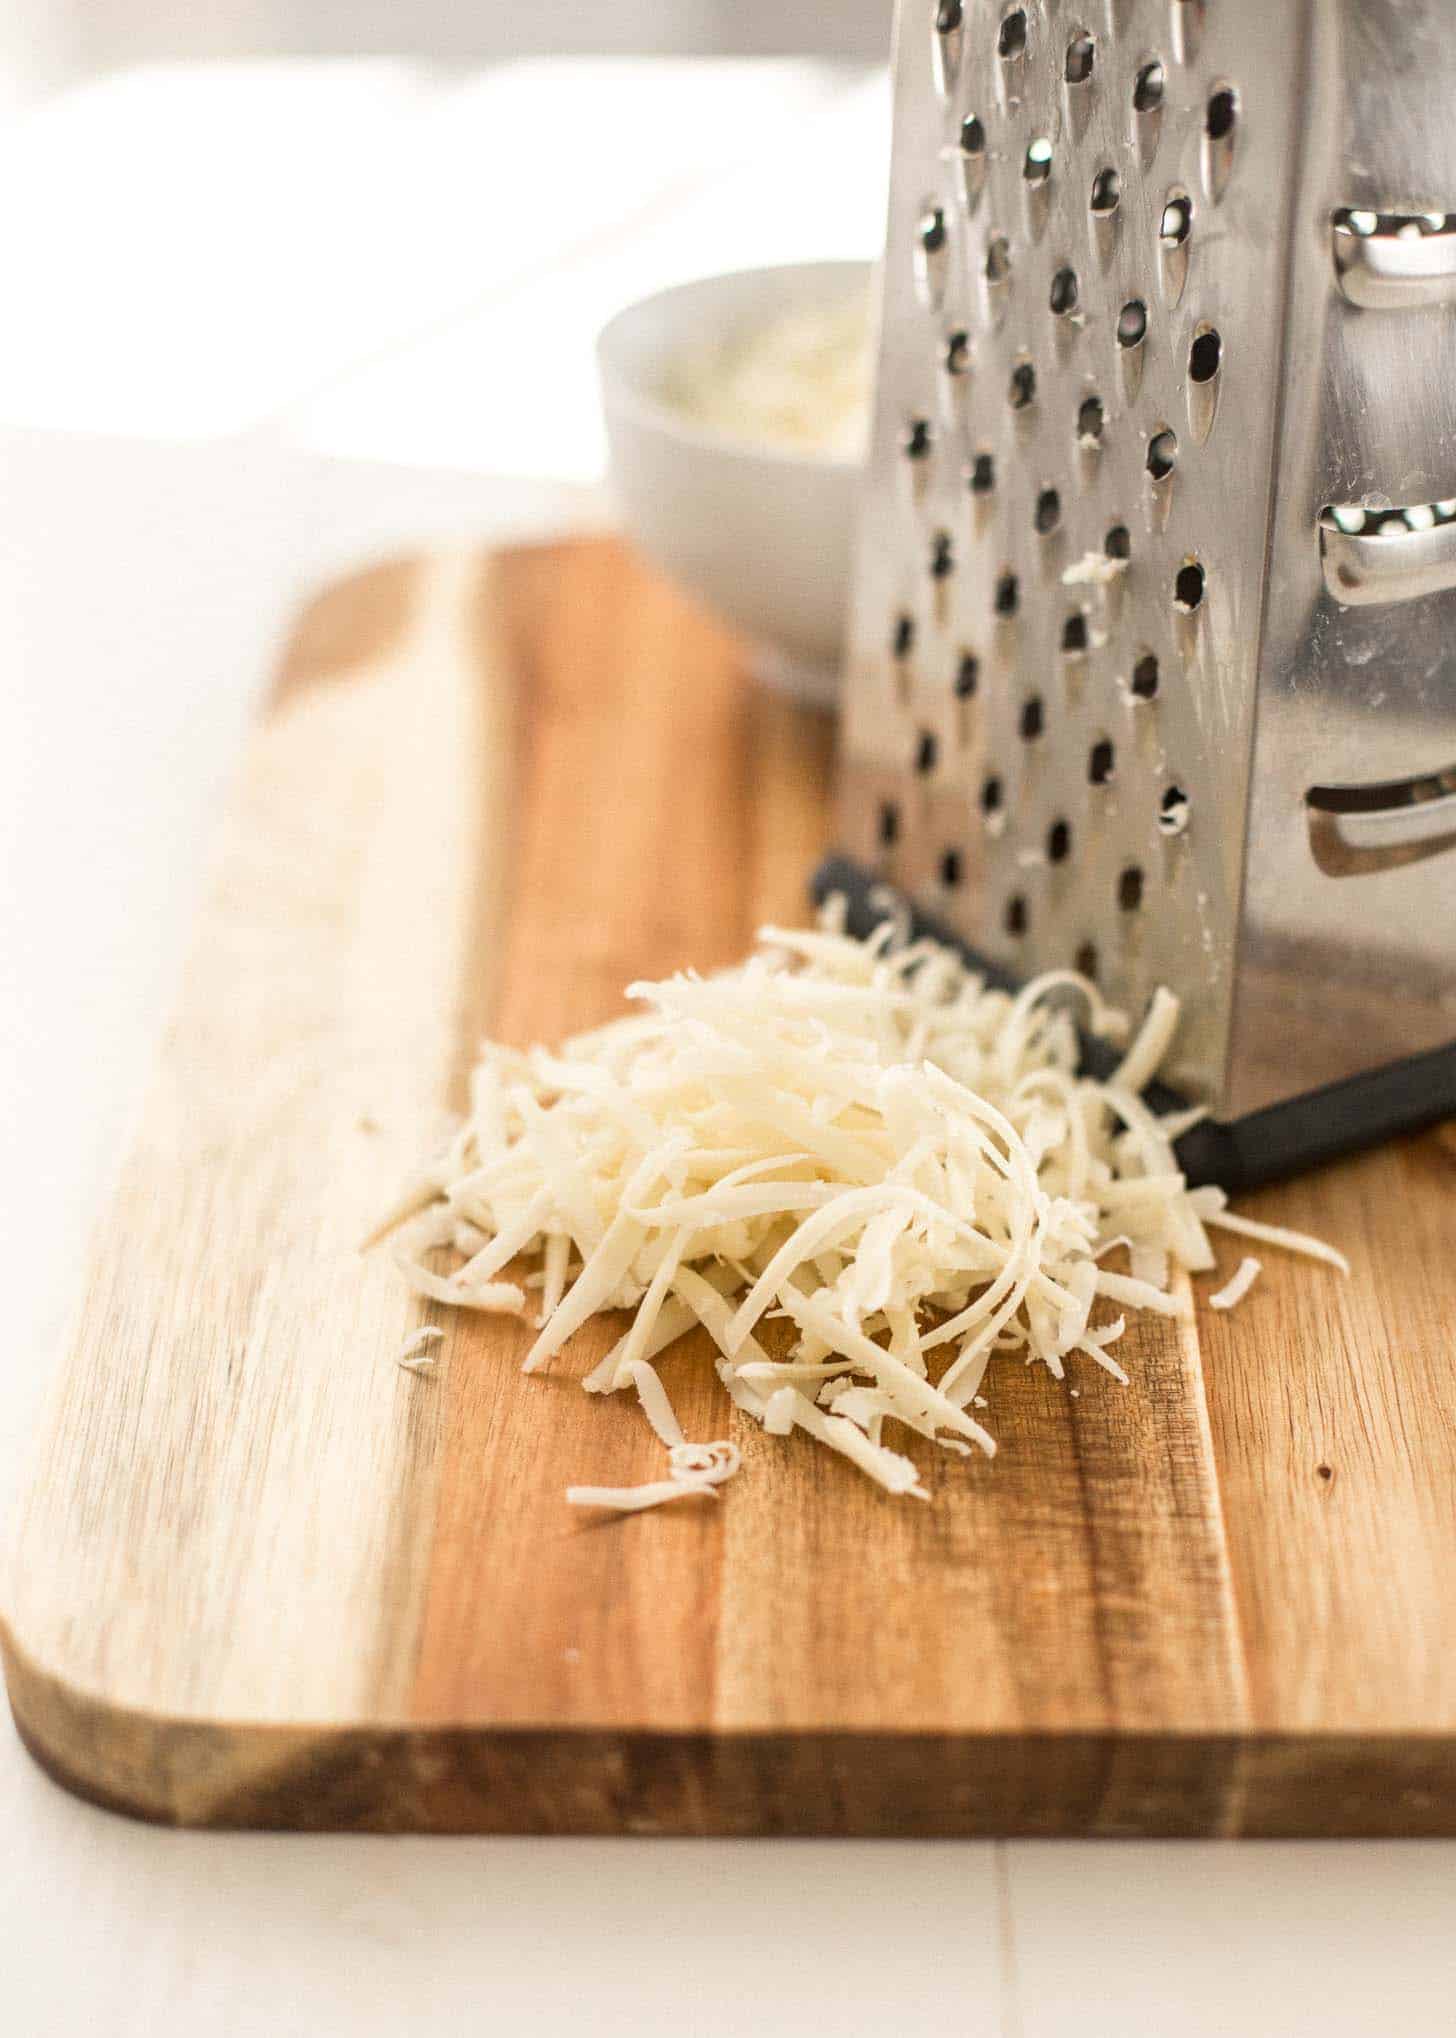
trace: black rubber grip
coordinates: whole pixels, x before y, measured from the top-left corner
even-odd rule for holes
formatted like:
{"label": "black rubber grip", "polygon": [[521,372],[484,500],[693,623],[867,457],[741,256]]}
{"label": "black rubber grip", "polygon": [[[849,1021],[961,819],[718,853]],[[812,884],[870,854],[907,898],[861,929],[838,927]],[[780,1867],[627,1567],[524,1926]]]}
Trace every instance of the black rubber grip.
{"label": "black rubber grip", "polygon": [[[1175,1144],[1179,1163],[1192,1185],[1217,1184],[1233,1195],[1371,1147],[1390,1137],[1420,1131],[1456,1115],[1456,1043],[1389,1064],[1232,1121],[1205,1120]],[[883,883],[846,857],[831,854],[814,875],[811,894],[818,905],[835,893],[846,898],[849,930],[862,938],[887,918]],[[913,933],[927,935],[957,950],[974,970],[996,988],[1017,989],[1016,977],[981,955],[949,929],[896,896],[896,905],[908,914]],[[1083,1067],[1101,1079],[1115,1067],[1120,1053],[1106,1042],[1083,1035]],[[1157,1081],[1143,1093],[1151,1108],[1160,1114],[1185,1108],[1187,1099]]]}

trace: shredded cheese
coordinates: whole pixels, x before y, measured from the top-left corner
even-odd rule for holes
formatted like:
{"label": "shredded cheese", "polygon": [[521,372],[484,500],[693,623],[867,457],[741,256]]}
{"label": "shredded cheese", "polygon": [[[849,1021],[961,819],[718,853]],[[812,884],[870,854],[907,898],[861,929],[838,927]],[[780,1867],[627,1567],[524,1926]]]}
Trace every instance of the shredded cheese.
{"label": "shredded cheese", "polygon": [[828,302],[787,311],[728,343],[696,346],[671,363],[662,391],[667,401],[684,416],[737,439],[857,456],[862,453],[868,432],[872,369],[869,303],[861,297],[839,304]]}
{"label": "shredded cheese", "polygon": [[1227,1210],[1223,1191],[1215,1189],[1200,1189],[1192,1192],[1189,1199],[1200,1213],[1203,1222],[1216,1229],[1221,1229],[1301,1255],[1319,1260],[1348,1275],[1351,1266],[1345,1255],[1323,1241],[1303,1233],[1240,1216]]}
{"label": "shredded cheese", "polygon": [[717,1498],[715,1487],[708,1482],[670,1479],[621,1488],[577,1486],[567,1488],[565,1498],[572,1505],[601,1508],[621,1512],[637,1512],[692,1496]]}
{"label": "shredded cheese", "polygon": [[1100,552],[1088,552],[1064,569],[1061,578],[1063,586],[1093,585],[1105,586],[1114,582],[1126,571],[1127,561],[1122,558],[1110,556]]}
{"label": "shredded cheese", "polygon": [[[682,1441],[679,1433],[678,1441],[669,1443],[669,1479],[620,1488],[578,1486],[566,1489],[567,1503],[624,1512],[639,1512],[694,1495],[716,1498],[716,1487],[737,1473],[741,1460],[737,1445],[723,1440],[699,1446]],[[677,1425],[659,1380],[643,1397],[644,1410],[664,1443]],[[666,1413],[660,1429],[657,1422],[665,1407]],[[636,1381],[640,1392],[644,1382]]]}
{"label": "shredded cheese", "polygon": [[[716,1346],[715,1370],[736,1411],[775,1437],[800,1429],[892,1494],[928,1498],[922,1467],[884,1440],[896,1428],[955,1455],[995,1452],[994,1438],[972,1414],[996,1359],[1041,1363],[1059,1380],[1086,1359],[1123,1384],[1129,1376],[1108,1348],[1122,1339],[1128,1309],[1184,1318],[1192,1311],[1187,1275],[1212,1269],[1211,1226],[1346,1267],[1321,1241],[1231,1214],[1220,1191],[1187,1188],[1173,1146],[1193,1116],[1158,1117],[1141,1096],[1174,1038],[1178,1001],[1160,990],[1108,1082],[1081,1071],[1078,1023],[1123,1042],[1131,1029],[1084,978],[1054,971],[1012,995],[989,987],[952,952],[889,920],[864,942],[848,936],[834,907],[816,931],[767,930],[749,962],[706,980],[690,973],[629,989],[639,1011],[549,1052],[485,1047],[471,1083],[471,1108],[437,1161],[409,1182],[379,1232],[406,1225],[395,1259],[409,1285],[434,1302],[524,1317],[527,1286],[540,1285],[540,1315],[524,1370],[548,1366],[599,1311],[632,1310],[630,1326],[584,1380],[592,1393],[634,1392],[668,1462],[666,1477],[634,1486],[569,1488],[572,1504],[632,1512],[715,1492],[739,1467],[737,1445],[688,1441],[654,1362],[698,1326]],[[1211,1304],[1232,1308],[1260,1270],[1248,1258]],[[433,1330],[411,1340],[400,1363],[417,1364]]]}
{"label": "shredded cheese", "polygon": [[1236,1272],[1227,1284],[1209,1297],[1210,1306],[1216,1310],[1225,1311],[1234,1308],[1247,1294],[1262,1271],[1262,1264],[1256,1257],[1243,1257]]}
{"label": "shredded cheese", "polygon": [[417,1330],[407,1338],[397,1354],[397,1362],[403,1369],[418,1373],[428,1373],[433,1371],[436,1365],[436,1355],[425,1349],[430,1344],[443,1339],[444,1333],[439,1327],[428,1326]]}

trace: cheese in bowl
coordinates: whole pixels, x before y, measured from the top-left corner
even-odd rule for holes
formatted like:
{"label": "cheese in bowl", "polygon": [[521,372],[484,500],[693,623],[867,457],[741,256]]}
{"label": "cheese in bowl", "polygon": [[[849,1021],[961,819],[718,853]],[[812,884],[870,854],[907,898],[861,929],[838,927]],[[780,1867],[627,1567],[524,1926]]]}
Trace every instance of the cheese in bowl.
{"label": "cheese in bowl", "polygon": [[663,381],[663,396],[685,419],[731,438],[766,445],[861,459],[867,446],[872,369],[870,307],[867,292],[790,307],[740,335],[690,346],[669,363]]}
{"label": "cheese in bowl", "polygon": [[660,292],[620,312],[598,336],[598,363],[613,486],[629,536],[654,565],[746,639],[756,668],[807,697],[832,704],[837,690],[865,443],[870,353],[870,265],[865,262],[824,262],[719,275]]}

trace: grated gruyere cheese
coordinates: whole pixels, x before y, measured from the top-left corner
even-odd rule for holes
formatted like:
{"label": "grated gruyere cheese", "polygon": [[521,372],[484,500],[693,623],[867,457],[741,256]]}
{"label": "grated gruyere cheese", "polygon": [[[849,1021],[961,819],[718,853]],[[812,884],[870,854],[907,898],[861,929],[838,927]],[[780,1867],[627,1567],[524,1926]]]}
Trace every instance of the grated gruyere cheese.
{"label": "grated gruyere cheese", "polygon": [[841,303],[827,302],[784,311],[741,337],[714,345],[700,345],[680,355],[671,365],[662,390],[667,401],[683,416],[737,440],[857,457],[863,453],[868,435],[872,371],[870,306],[864,297]]}
{"label": "grated gruyere cheese", "polygon": [[443,1331],[436,1327],[423,1327],[410,1335],[404,1342],[397,1355],[397,1364],[406,1370],[418,1373],[431,1373],[436,1365],[436,1356],[425,1348],[444,1337]]}
{"label": "grated gruyere cheese", "polygon": [[[1322,1242],[1231,1214],[1221,1191],[1187,1188],[1172,1145],[1198,1114],[1158,1119],[1139,1094],[1167,1051],[1178,1019],[1177,1000],[1161,990],[1108,1081],[1080,1072],[1077,1022],[1117,1042],[1129,1029],[1086,978],[1058,970],[1011,994],[989,988],[950,950],[885,924],[867,941],[845,935],[838,901],[815,931],[766,930],[748,963],[706,979],[690,973],[628,989],[640,1011],[550,1051],[485,1045],[472,1077],[470,1110],[440,1157],[411,1183],[380,1229],[409,1226],[395,1263],[415,1291],[435,1302],[524,1316],[527,1286],[541,1284],[540,1316],[524,1370],[548,1366],[587,1319],[604,1310],[633,1310],[630,1327],[583,1383],[591,1393],[633,1391],[669,1459],[667,1477],[634,1487],[570,1487],[570,1502],[630,1512],[716,1491],[739,1467],[736,1445],[688,1443],[654,1362],[687,1331],[702,1326],[717,1348],[716,1371],[734,1407],[776,1437],[802,1429],[892,1493],[928,1498],[918,1466],[884,1439],[898,1427],[960,1455],[997,1448],[974,1414],[993,1359],[1043,1363],[1059,1381],[1084,1357],[1125,1385],[1129,1376],[1113,1355],[1129,1309],[1190,1317],[1189,1275],[1213,1269],[1210,1227],[1347,1266]],[[1248,1259],[1212,1302],[1231,1308],[1259,1272]],[[523,1282],[499,1278],[516,1261],[534,1263]],[[1129,1272],[1103,1263],[1125,1250]],[[448,1253],[453,1272],[425,1264]]]}
{"label": "grated gruyere cheese", "polygon": [[1242,1259],[1238,1268],[1227,1284],[1209,1297],[1210,1306],[1215,1310],[1224,1311],[1234,1308],[1248,1293],[1262,1271],[1262,1263],[1255,1257],[1249,1256]]}
{"label": "grated gruyere cheese", "polygon": [[1070,587],[1085,585],[1105,587],[1116,582],[1127,570],[1127,560],[1100,552],[1087,552],[1065,568],[1061,576],[1062,585]]}

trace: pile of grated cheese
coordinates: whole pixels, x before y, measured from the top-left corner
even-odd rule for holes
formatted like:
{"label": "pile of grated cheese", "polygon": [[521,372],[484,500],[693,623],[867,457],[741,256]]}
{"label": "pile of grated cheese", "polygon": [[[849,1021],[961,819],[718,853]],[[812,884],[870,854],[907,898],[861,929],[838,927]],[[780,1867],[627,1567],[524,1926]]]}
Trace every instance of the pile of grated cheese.
{"label": "pile of grated cheese", "polygon": [[[569,1489],[572,1502],[629,1510],[715,1492],[739,1467],[734,1444],[686,1440],[653,1361],[699,1325],[715,1345],[717,1373],[734,1406],[775,1436],[802,1429],[893,1493],[927,1497],[915,1464],[889,1440],[908,1430],[954,1453],[995,1452],[994,1440],[972,1412],[993,1358],[1043,1364],[1060,1381],[1075,1358],[1128,1381],[1115,1355],[1129,1309],[1187,1318],[1192,1309],[1186,1275],[1214,1268],[1209,1230],[1226,1230],[1346,1267],[1340,1255],[1318,1241],[1232,1215],[1220,1190],[1186,1186],[1172,1144],[1199,1114],[1157,1118],[1140,1096],[1172,1041],[1178,1001],[1160,990],[1135,1038],[1085,978],[1063,970],[1039,977],[1014,996],[988,987],[947,948],[883,925],[866,941],[846,935],[839,901],[816,931],[766,930],[751,961],[709,979],[687,974],[628,990],[642,1010],[553,1050],[485,1046],[472,1078],[470,1111],[440,1158],[413,1182],[374,1237],[399,1227],[398,1267],[419,1295],[455,1307],[535,1317],[527,1373],[548,1364],[597,1311],[633,1310],[630,1328],[583,1383],[591,1393],[633,1392],[669,1455],[664,1479],[639,1487]],[[1079,1073],[1078,1024],[1126,1049],[1109,1081]],[[1259,1269],[1247,1259],[1214,1304],[1237,1302]]]}
{"label": "pile of grated cheese", "polygon": [[667,401],[682,414],[732,438],[857,457],[864,452],[868,437],[872,370],[870,309],[866,298],[785,311],[739,339],[693,349],[672,362],[662,388]]}

